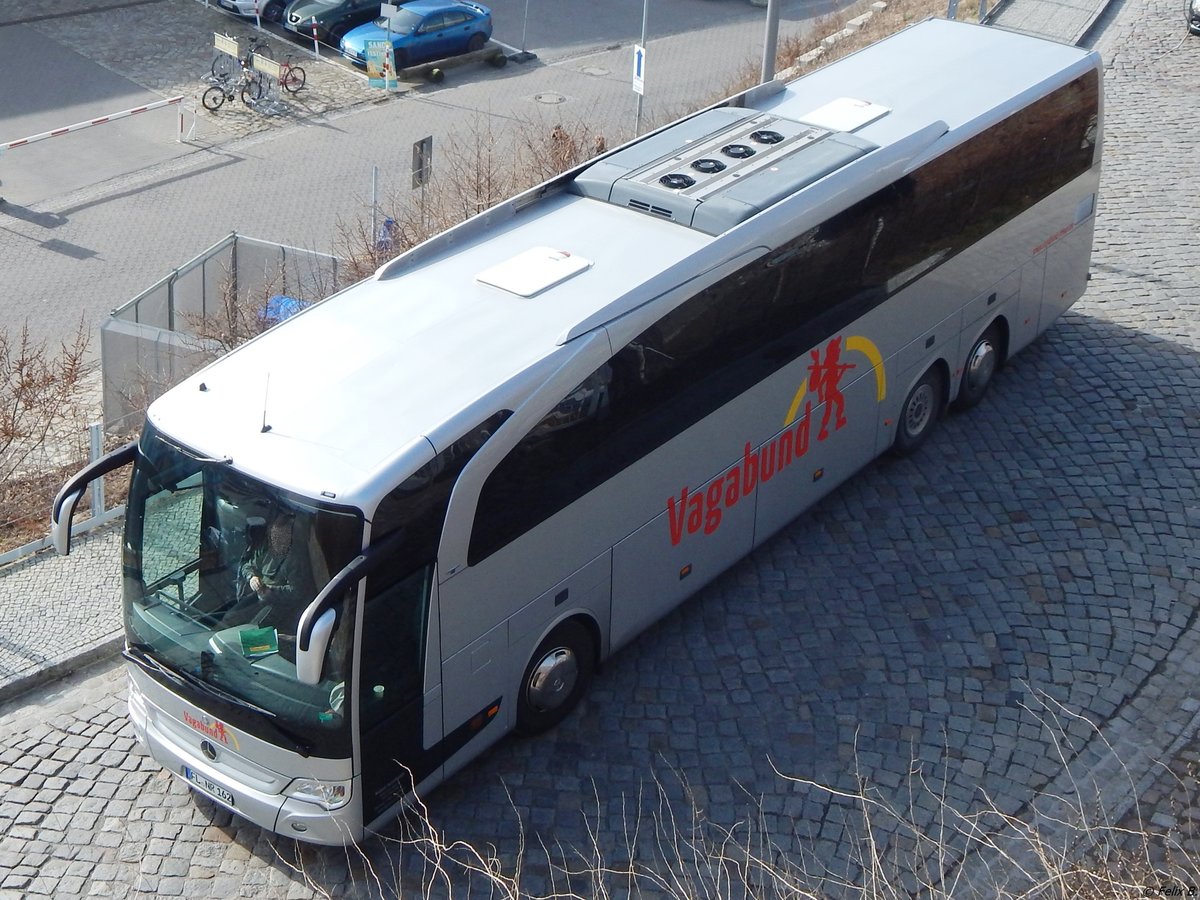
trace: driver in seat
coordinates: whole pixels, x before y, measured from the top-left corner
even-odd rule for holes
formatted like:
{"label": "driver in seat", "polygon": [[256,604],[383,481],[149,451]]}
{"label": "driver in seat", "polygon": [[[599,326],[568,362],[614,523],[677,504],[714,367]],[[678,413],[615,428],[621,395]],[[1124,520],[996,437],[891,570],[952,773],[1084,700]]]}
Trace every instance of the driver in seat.
{"label": "driver in seat", "polygon": [[307,544],[298,532],[294,514],[277,509],[266,523],[260,518],[252,518],[247,523],[250,530],[250,544],[239,568],[238,602],[258,602],[264,604],[263,614],[254,618],[265,626],[274,625],[278,631],[281,656],[294,661],[295,636],[299,618],[316,593],[308,566]]}

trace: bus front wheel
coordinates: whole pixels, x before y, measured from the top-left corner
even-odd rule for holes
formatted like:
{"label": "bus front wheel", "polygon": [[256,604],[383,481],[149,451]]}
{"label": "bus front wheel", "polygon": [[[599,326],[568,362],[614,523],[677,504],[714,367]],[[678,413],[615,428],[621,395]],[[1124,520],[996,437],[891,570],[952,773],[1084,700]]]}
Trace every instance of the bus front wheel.
{"label": "bus front wheel", "polygon": [[561,722],[577,704],[587,689],[595,668],[595,650],[592,638],[586,627],[577,621],[570,620],[558,626],[539,645],[523,674],[517,706],[516,732],[523,735],[538,734]]}
{"label": "bus front wheel", "polygon": [[906,456],[914,452],[924,441],[932,431],[940,414],[945,391],[944,380],[940,367],[934,366],[927,370],[910,391],[901,408],[895,440],[892,449],[896,456]]}

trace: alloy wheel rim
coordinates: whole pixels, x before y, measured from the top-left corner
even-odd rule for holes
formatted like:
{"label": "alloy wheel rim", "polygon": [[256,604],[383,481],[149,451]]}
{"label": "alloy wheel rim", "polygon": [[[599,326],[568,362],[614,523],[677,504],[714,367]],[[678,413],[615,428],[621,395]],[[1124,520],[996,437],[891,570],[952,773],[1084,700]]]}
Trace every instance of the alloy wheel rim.
{"label": "alloy wheel rim", "polygon": [[907,434],[914,436],[920,434],[927,426],[932,416],[933,404],[933,388],[927,384],[923,384],[915,391],[906,407],[904,423]]}
{"label": "alloy wheel rim", "polygon": [[977,344],[968,363],[967,370],[968,387],[973,392],[978,390],[989,382],[995,372],[995,349],[990,341],[984,340]]}
{"label": "alloy wheel rim", "polygon": [[575,654],[569,647],[557,647],[543,656],[531,673],[527,687],[527,697],[531,706],[540,711],[550,711],[561,707],[571,695],[578,678],[578,662]]}

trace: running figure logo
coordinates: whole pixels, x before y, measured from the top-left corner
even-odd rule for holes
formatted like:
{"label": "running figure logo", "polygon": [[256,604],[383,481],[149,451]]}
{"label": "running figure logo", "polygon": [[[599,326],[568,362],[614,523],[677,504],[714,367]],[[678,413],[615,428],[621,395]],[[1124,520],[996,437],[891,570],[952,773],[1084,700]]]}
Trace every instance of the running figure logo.
{"label": "running figure logo", "polygon": [[809,381],[811,389],[817,393],[818,402],[825,405],[818,440],[824,441],[829,435],[828,427],[831,415],[836,407],[835,431],[841,429],[847,422],[844,410],[844,398],[839,387],[840,382],[846,371],[856,368],[855,364],[840,364],[841,344],[841,337],[836,337],[830,341],[825,350],[825,356],[822,362],[820,349],[811,351],[812,363],[808,368],[810,375]]}
{"label": "running figure logo", "polygon": [[[842,353],[864,355],[869,371],[874,373],[875,403],[882,403],[886,396],[886,374],[883,358],[875,344],[864,335],[831,338],[823,347],[810,351],[811,361],[787,412],[782,430],[758,446],[744,439],[741,458],[697,490],[685,484],[676,495],[668,497],[666,502],[670,544],[677,547],[685,536],[700,533],[710,535],[720,527],[726,512],[807,455],[811,447],[813,393],[825,408],[818,438],[821,442],[829,436],[829,421],[834,417],[836,431],[846,425],[845,400],[841,388],[843,375],[860,365],[841,362]],[[817,469],[813,479],[820,477],[821,469]]]}

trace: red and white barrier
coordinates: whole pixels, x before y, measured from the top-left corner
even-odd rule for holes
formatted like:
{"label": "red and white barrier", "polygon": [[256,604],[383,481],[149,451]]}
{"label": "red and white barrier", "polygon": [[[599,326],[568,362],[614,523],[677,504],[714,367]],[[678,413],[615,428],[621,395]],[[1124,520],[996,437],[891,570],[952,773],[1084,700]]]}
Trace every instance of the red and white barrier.
{"label": "red and white barrier", "polygon": [[180,105],[179,115],[178,140],[182,140],[183,124],[183,113],[182,102],[184,98],[182,95],[100,117],[13,141],[0,144],[0,152],[17,147],[117,120],[151,110],[171,105]]}

